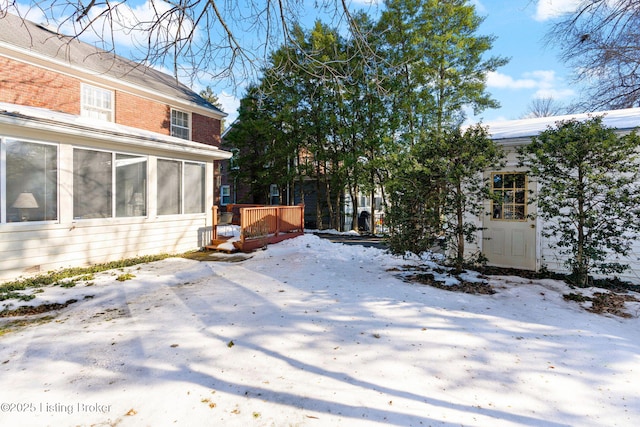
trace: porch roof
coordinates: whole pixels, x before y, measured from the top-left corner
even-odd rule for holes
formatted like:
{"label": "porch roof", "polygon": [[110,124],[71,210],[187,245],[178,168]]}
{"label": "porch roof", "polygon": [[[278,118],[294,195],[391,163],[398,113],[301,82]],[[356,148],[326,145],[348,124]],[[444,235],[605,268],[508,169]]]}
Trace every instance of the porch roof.
{"label": "porch roof", "polygon": [[32,129],[92,138],[117,144],[124,144],[176,153],[203,155],[218,160],[230,158],[233,154],[214,146],[187,140],[102,120],[98,120],[41,108],[0,102],[0,125],[12,125]]}

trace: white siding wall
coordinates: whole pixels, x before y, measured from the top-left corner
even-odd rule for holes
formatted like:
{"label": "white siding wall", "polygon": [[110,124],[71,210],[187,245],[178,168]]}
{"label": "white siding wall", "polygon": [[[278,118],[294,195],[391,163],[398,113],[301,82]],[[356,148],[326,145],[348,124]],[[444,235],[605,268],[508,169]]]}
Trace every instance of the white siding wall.
{"label": "white siding wall", "polygon": [[[59,208],[58,221],[23,223],[0,223],[0,280],[9,280],[28,273],[42,273],[64,267],[84,266],[143,255],[166,253],[175,254],[200,248],[211,241],[211,213],[210,208],[213,204],[213,157],[209,155],[180,153],[157,149],[148,149],[122,144],[114,140],[113,144],[74,137],[26,131],[22,128],[0,128],[0,135],[59,144],[58,158]],[[147,217],[134,217],[73,220],[73,147],[92,148],[143,155],[148,157]],[[205,213],[193,214],[158,216],[156,201],[158,189],[156,161],[158,157],[205,163]]]}
{"label": "white siding wall", "polygon": [[[553,237],[547,238],[540,236],[541,266],[551,271],[555,272],[568,273],[565,263],[567,257],[558,255],[556,250],[551,246],[558,240]],[[616,258],[612,256],[611,259],[631,267],[619,276],[620,279],[630,281],[640,285],[640,237],[636,236],[632,238],[632,249],[627,257]],[[613,275],[607,275],[608,278]]]}
{"label": "white siding wall", "polygon": [[15,277],[23,273],[44,272],[63,267],[84,266],[138,256],[165,253],[175,254],[202,247],[209,235],[210,223],[206,214],[180,217],[176,216],[147,219],[134,218],[128,219],[96,220],[79,221],[71,224],[16,225],[4,224],[0,233],[0,280]]}

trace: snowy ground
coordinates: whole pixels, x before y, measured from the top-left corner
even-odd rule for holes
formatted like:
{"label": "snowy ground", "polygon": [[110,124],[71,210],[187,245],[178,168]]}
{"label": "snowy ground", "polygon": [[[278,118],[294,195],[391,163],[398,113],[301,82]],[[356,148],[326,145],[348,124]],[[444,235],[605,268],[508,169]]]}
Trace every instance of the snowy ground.
{"label": "snowy ground", "polygon": [[[534,282],[516,277],[491,278],[495,295],[470,295],[402,281],[396,268],[409,263],[376,249],[335,244],[310,234],[274,245],[242,262],[204,262],[175,258],[125,269],[136,277],[124,282],[114,280],[122,271],[99,273],[90,283],[69,288],[51,287],[36,296],[39,303],[78,299],[50,321],[23,327],[0,337],[0,426],[64,426],[87,425],[152,426],[431,426],[631,426],[640,424],[640,319],[599,316],[561,297],[570,290],[562,283],[550,280]],[[637,317],[640,306],[629,306]]]}

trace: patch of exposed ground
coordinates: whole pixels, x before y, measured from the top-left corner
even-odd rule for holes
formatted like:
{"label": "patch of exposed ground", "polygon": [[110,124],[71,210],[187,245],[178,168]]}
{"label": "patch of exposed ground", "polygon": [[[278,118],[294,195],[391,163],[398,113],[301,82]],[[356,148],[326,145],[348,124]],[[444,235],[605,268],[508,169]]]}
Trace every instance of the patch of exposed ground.
{"label": "patch of exposed ground", "polygon": [[[405,266],[401,269],[394,269],[403,280],[430,286],[449,291],[489,295],[497,292],[488,282],[488,276],[514,276],[526,278],[533,280],[540,279],[553,279],[563,281],[574,291],[562,295],[565,300],[579,303],[581,307],[590,312],[605,315],[612,315],[625,318],[638,317],[640,313],[640,299],[634,294],[640,291],[640,286],[614,278],[593,280],[591,288],[577,288],[571,284],[570,276],[547,272],[536,272],[516,269],[492,267],[479,268],[480,274],[472,281],[465,280],[462,275],[453,274],[450,270],[439,268]],[[594,288],[604,290],[594,292]]]}
{"label": "patch of exposed ground", "polygon": [[461,274],[455,274],[444,268],[433,268],[414,266],[403,266],[402,269],[393,269],[400,272],[397,276],[403,280],[409,282],[422,284],[453,292],[460,292],[472,294],[483,294],[488,295],[496,293],[495,289],[489,284],[486,276],[480,275],[475,276],[473,280],[464,279],[469,273]]}
{"label": "patch of exposed ground", "polygon": [[13,317],[40,314],[51,311],[58,310],[62,309],[78,301],[75,299],[71,299],[63,303],[58,303],[44,304],[33,306],[21,306],[15,309],[9,309],[0,311],[0,317]]}

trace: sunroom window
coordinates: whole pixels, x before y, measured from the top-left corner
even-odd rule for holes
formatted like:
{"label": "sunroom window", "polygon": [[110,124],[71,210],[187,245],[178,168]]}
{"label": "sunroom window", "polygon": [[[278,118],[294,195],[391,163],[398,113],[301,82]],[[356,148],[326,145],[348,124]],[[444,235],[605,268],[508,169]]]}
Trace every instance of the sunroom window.
{"label": "sunroom window", "polygon": [[185,162],[184,166],[185,192],[184,203],[185,201],[185,213],[201,213],[205,211],[205,164],[201,163],[193,163]]}
{"label": "sunroom window", "polygon": [[73,192],[74,196],[73,215],[75,219],[103,218],[118,217],[147,216],[147,158],[142,156],[83,149],[74,149]]}
{"label": "sunroom window", "polygon": [[182,161],[164,160],[159,159],[157,162],[157,173],[158,179],[157,183],[158,193],[157,197],[158,215],[181,214],[182,185]]}
{"label": "sunroom window", "polygon": [[10,222],[45,221],[58,220],[58,151],[56,145],[39,143],[10,139],[6,139],[4,143],[6,151],[6,167],[3,167],[4,175],[0,179],[6,186],[4,194],[6,210],[5,221]]}
{"label": "sunroom window", "polygon": [[146,207],[147,181],[147,158],[142,156],[129,155],[123,154],[116,154],[116,217],[122,217],[143,216],[147,215]]}
{"label": "sunroom window", "polygon": [[179,214],[184,213],[188,214],[205,212],[206,195],[205,194],[205,163],[187,162],[172,160],[159,159],[157,163],[158,175],[158,192],[157,196],[158,214],[163,215]]}
{"label": "sunroom window", "polygon": [[73,217],[77,219],[102,218],[108,218],[113,216],[112,207],[112,197],[113,193],[112,186],[112,153],[99,151],[80,149],[74,149],[73,156]]}

